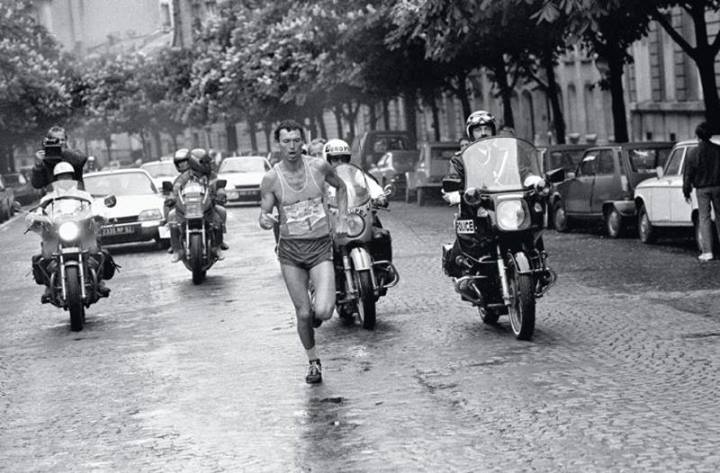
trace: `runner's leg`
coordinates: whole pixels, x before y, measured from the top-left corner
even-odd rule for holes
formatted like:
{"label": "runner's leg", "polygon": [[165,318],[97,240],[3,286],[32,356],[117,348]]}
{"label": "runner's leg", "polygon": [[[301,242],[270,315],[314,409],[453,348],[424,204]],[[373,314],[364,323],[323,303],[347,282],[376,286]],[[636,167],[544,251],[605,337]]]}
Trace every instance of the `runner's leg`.
{"label": "runner's leg", "polygon": [[308,290],[308,271],[299,267],[287,264],[281,264],[281,271],[287,287],[291,299],[295,308],[297,321],[297,330],[302,343],[306,350],[311,350],[315,347],[314,331],[312,323],[312,313]]}
{"label": "runner's leg", "polygon": [[332,316],[335,304],[335,299],[336,295],[334,266],[332,261],[326,260],[316,265],[310,269],[310,274],[315,292],[315,302],[314,313],[317,318],[324,321],[329,320]]}

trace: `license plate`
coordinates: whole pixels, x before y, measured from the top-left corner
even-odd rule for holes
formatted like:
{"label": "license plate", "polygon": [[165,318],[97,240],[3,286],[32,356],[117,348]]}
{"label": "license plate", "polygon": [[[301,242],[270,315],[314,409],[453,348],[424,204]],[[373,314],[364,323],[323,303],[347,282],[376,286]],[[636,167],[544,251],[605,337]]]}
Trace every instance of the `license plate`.
{"label": "license plate", "polygon": [[242,191],[237,191],[238,195],[246,196],[255,194],[258,191],[250,190],[240,190]]}
{"label": "license plate", "polygon": [[134,233],[134,226],[107,226],[102,228],[100,232],[101,236],[110,236],[130,234]]}
{"label": "license plate", "polygon": [[464,220],[456,220],[456,233],[461,234],[475,234],[475,228],[474,221],[470,219]]}

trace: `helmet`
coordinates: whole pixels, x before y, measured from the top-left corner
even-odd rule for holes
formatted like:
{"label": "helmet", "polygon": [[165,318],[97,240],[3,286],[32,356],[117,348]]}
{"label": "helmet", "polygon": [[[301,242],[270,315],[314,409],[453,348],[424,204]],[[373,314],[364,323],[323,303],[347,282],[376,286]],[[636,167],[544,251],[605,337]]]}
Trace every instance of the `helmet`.
{"label": "helmet", "polygon": [[174,155],[173,161],[176,168],[180,173],[188,169],[189,165],[188,164],[188,160],[190,151],[186,148],[181,148],[176,151]]}
{"label": "helmet", "polygon": [[338,158],[346,162],[350,161],[351,154],[349,145],[345,141],[338,139],[331,139],[324,145],[323,150],[323,156],[328,162],[333,158]]}
{"label": "helmet", "polygon": [[474,112],[469,115],[466,121],[466,133],[468,137],[473,137],[472,133],[472,129],[478,126],[486,126],[490,127],[492,131],[492,135],[496,135],[496,128],[495,117],[490,113],[484,110],[480,110]]}
{"label": "helmet", "polygon": [[[55,165],[53,169],[53,175],[56,180],[67,179],[74,179],[75,172],[73,167],[69,162],[62,161]],[[62,178],[59,176],[64,176]]]}
{"label": "helmet", "polygon": [[198,173],[205,174],[210,174],[211,170],[211,159],[208,153],[205,149],[199,148],[195,148],[190,151],[189,160],[190,168],[194,171]]}

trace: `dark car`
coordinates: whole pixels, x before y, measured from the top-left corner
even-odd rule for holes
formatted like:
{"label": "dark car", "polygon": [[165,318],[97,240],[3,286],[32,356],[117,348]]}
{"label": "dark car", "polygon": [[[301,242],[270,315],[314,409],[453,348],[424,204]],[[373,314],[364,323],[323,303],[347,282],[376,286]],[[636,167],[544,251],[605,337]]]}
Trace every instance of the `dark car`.
{"label": "dark car", "polygon": [[[585,151],[593,145],[587,144],[557,144],[539,148],[541,155],[541,161],[544,174],[558,169],[562,169],[567,173],[575,172],[582,158]],[[553,204],[553,200],[557,195],[557,184],[551,184],[551,198],[548,205],[547,226],[553,228],[552,214]]]}
{"label": "dark car", "polygon": [[387,152],[397,152],[408,155],[413,155],[416,161],[418,152],[416,142],[408,131],[396,130],[370,130],[355,138],[352,144],[352,157],[351,162],[368,171],[374,165],[378,165],[380,160],[384,157]]}
{"label": "dark car", "polygon": [[568,175],[566,180],[559,184],[553,199],[553,222],[556,229],[562,232],[568,230],[572,224],[582,221],[589,222],[603,222],[609,236],[615,238],[622,236],[631,221],[635,223],[637,210],[633,195],[635,187],[639,182],[657,175],[657,168],[664,165],[673,146],[673,142],[636,142],[592,147],[586,150],[575,172]]}
{"label": "dark car", "polygon": [[410,202],[414,197],[418,205],[422,206],[431,195],[441,196],[440,189],[442,185],[442,180],[449,170],[449,164],[452,157],[459,149],[458,144],[454,142],[432,142],[430,143],[421,143],[419,158],[413,170],[407,172],[406,177],[407,187],[405,193],[405,201]]}
{"label": "dark car", "polygon": [[10,173],[3,175],[5,185],[13,189],[15,200],[24,205],[32,203],[41,197],[43,191],[33,188],[31,184],[25,176],[21,173]]}
{"label": "dark car", "polygon": [[0,223],[10,218],[14,214],[15,210],[14,203],[15,201],[13,189],[5,185],[4,180],[4,176],[0,176]]}
{"label": "dark car", "polygon": [[380,158],[380,160],[367,171],[384,187],[387,185],[392,185],[393,189],[392,195],[404,195],[406,188],[406,173],[414,169],[418,156],[417,152],[403,151],[390,151]]}

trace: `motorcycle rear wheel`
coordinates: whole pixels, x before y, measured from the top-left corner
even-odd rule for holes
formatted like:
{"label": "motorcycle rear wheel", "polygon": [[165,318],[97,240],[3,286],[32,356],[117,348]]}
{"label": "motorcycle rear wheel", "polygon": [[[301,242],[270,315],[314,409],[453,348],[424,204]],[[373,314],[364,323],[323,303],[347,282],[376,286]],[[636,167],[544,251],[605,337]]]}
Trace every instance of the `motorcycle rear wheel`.
{"label": "motorcycle rear wheel", "polygon": [[534,290],[535,282],[533,276],[529,274],[517,274],[515,267],[509,276],[510,290],[512,303],[508,310],[512,330],[518,340],[530,340],[534,332],[535,322],[535,299]]}
{"label": "motorcycle rear wheel", "polygon": [[203,282],[205,275],[205,271],[202,270],[202,259],[203,251],[202,236],[199,234],[191,234],[189,243],[190,261],[190,265],[192,273],[192,279],[194,284],[199,284]]}
{"label": "motorcycle rear wheel", "polygon": [[359,272],[356,272],[357,278],[357,285],[359,293],[358,310],[359,315],[363,328],[370,330],[374,329],[376,321],[376,306],[371,276],[369,271],[363,271]]}
{"label": "motorcycle rear wheel", "polygon": [[82,331],[85,319],[85,313],[81,294],[80,277],[78,268],[71,266],[66,269],[66,291],[68,307],[70,314],[70,323],[72,331]]}

